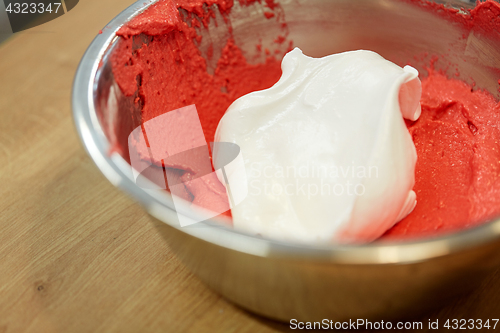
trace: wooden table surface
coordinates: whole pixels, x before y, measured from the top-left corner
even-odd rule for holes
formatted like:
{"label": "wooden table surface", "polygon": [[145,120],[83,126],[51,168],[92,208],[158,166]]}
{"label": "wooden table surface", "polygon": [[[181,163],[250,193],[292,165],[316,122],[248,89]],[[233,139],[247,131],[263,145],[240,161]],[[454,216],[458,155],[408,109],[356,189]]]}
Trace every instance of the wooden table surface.
{"label": "wooden table surface", "polygon": [[[159,222],[153,222],[140,207],[114,187],[104,178],[84,151],[76,134],[71,114],[70,95],[73,77],[80,59],[86,48],[101,28],[133,1],[129,0],[84,0],[70,12],[55,20],[38,27],[16,34],[0,46],[0,332],[264,332],[289,331],[288,326],[257,317],[231,304],[207,288],[181,264],[155,230]],[[500,272],[496,271],[475,292],[420,320],[464,318],[500,318]]]}

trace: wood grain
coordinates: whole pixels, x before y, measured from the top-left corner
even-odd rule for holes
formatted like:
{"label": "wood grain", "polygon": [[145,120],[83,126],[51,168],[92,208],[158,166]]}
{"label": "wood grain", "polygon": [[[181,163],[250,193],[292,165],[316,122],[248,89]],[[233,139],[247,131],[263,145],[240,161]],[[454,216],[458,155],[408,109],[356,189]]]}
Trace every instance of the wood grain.
{"label": "wood grain", "polygon": [[[290,331],[287,326],[254,316],[229,303],[207,288],[180,264],[156,231],[159,222],[153,222],[142,209],[114,187],[103,177],[83,150],[75,131],[70,108],[70,92],[77,65],[86,48],[101,28],[133,1],[103,0],[81,0],[76,8],[60,18],[30,30],[16,34],[0,46],[0,264],[0,332],[261,332]],[[475,292],[420,320],[458,318],[498,318],[500,314],[500,274],[498,270]]]}

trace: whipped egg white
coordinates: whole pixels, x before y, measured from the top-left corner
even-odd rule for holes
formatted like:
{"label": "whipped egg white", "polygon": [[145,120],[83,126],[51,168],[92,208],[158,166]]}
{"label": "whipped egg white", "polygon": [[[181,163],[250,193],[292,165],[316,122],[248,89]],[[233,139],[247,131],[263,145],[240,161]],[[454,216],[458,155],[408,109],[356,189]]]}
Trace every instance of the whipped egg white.
{"label": "whipped egg white", "polygon": [[311,242],[359,243],[373,241],[412,211],[416,204],[416,194],[412,191],[415,181],[416,150],[403,118],[416,121],[420,114],[421,86],[417,70],[409,66],[402,68],[373,52],[361,50],[335,54],[321,58],[306,57],[300,49],[296,48],[285,56],[282,62],[282,77],[272,88],[250,93],[238,99],[230,106],[218,125],[215,141],[236,143],[240,147],[245,169],[248,195],[242,202],[232,208],[233,226],[239,230],[284,241]]}

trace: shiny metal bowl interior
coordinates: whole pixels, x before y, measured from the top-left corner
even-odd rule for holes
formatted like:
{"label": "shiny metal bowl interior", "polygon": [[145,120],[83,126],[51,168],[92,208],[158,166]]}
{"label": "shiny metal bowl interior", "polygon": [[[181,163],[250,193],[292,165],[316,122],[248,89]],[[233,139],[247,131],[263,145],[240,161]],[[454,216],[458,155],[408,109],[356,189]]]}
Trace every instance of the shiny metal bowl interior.
{"label": "shiny metal bowl interior", "polygon": [[[139,122],[138,110],[121,110],[117,105],[128,105],[114,81],[108,57],[120,40],[114,34],[120,27],[155,1],[139,1],[117,16],[92,43],[81,60],[74,82],[72,101],[75,123],[85,148],[98,167],[110,182],[138,201],[150,215],[164,223],[160,231],[181,260],[212,288],[234,302],[256,313],[284,321],[294,318],[304,320],[363,318],[394,318],[419,313],[475,286],[483,276],[500,264],[500,220],[489,222],[479,227],[444,237],[408,242],[375,242],[364,246],[310,245],[289,244],[248,235],[223,227],[215,221],[207,221],[180,229],[169,193],[138,187],[133,180],[131,168],[124,157],[112,150],[120,131],[131,131],[133,123],[124,127],[122,118],[134,111]],[[475,81],[476,87],[490,91],[496,98],[500,98],[497,79],[490,67],[497,68],[500,61],[500,44],[470,33],[465,39],[460,27],[408,2],[399,0],[282,0],[281,3],[294,45],[301,47],[306,55],[319,56],[355,49],[370,49],[399,64],[411,63],[423,73],[431,55],[443,55],[458,68],[461,79],[467,82]],[[230,16],[237,45],[249,54],[254,50],[257,37],[270,44],[279,32],[279,25],[273,25],[262,14],[262,4],[240,7],[236,1]],[[228,39],[223,24],[209,31],[216,55]],[[420,61],[415,61],[413,55],[422,55]],[[180,209],[189,214],[189,208]]]}

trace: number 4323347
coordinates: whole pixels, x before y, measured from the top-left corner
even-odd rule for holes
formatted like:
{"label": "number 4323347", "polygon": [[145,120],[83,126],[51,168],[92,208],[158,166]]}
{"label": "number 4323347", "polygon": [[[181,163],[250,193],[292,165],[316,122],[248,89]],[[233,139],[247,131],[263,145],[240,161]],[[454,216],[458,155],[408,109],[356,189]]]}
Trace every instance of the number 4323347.
{"label": "number 4323347", "polygon": [[467,319],[469,320],[463,319],[451,319],[453,320],[448,319],[443,326],[448,329],[495,329],[499,320],[500,319],[493,319],[489,319],[483,322],[481,319]]}
{"label": "number 4323347", "polygon": [[61,3],[50,3],[46,5],[43,3],[9,3],[5,11],[9,13],[20,14],[18,13],[25,14],[33,14],[38,13],[40,14],[48,12],[49,13],[58,13],[59,8],[60,10]]}

